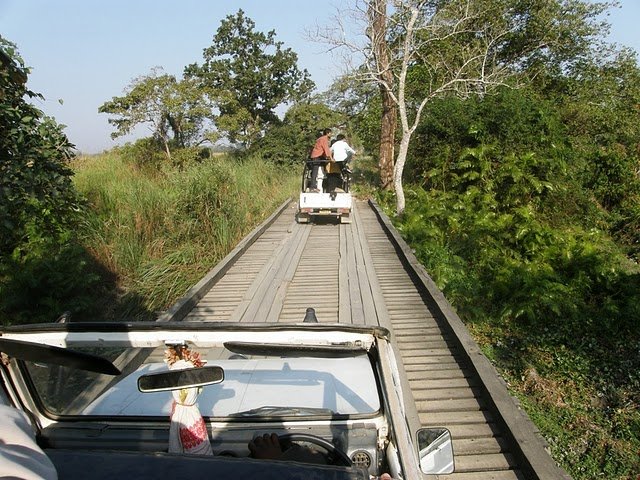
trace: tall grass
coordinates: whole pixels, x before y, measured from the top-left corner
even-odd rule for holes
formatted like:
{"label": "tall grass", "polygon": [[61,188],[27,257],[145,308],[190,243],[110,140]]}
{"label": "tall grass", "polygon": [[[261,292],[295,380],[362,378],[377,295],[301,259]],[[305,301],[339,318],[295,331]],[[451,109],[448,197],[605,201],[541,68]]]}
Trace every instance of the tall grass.
{"label": "tall grass", "polygon": [[167,308],[231,250],[247,233],[264,219],[297,188],[297,172],[285,172],[272,165],[256,159],[240,161],[225,157],[218,157],[185,168],[145,171],[125,162],[115,151],[95,157],[82,157],[74,163],[76,188],[87,198],[90,205],[82,237],[84,245],[117,280],[115,287],[122,297],[136,297],[146,315],[125,307],[111,312],[115,316],[152,317],[153,312]]}

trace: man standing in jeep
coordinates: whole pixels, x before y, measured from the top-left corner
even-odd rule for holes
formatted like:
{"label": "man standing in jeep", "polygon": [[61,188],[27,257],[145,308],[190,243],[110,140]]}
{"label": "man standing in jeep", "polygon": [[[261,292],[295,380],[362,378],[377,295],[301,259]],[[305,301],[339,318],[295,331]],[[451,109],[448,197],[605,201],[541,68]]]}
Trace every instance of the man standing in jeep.
{"label": "man standing in jeep", "polygon": [[327,160],[331,162],[334,162],[330,147],[329,141],[331,134],[331,128],[326,128],[322,131],[322,135],[317,140],[310,154],[310,159],[313,163],[311,180],[310,191],[315,193],[319,192],[317,185],[318,170],[320,165],[320,161]]}

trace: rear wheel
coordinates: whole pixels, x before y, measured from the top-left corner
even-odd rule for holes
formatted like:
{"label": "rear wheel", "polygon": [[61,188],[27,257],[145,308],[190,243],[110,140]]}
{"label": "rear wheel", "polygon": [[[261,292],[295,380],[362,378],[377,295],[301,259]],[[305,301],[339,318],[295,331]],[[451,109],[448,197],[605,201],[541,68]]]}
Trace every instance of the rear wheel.
{"label": "rear wheel", "polygon": [[351,176],[349,173],[345,173],[344,175],[343,173],[343,188],[346,193],[348,193],[350,188]]}

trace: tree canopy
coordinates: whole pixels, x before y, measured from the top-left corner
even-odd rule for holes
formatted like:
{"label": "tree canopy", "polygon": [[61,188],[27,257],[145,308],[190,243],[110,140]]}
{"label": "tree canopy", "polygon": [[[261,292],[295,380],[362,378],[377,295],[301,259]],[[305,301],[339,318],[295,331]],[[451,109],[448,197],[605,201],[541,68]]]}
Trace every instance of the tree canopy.
{"label": "tree canopy", "polygon": [[[594,37],[602,32],[596,17],[606,8],[606,3],[588,3],[578,0],[549,1],[545,0],[522,1],[518,0],[407,0],[390,2],[386,0],[355,1],[355,7],[340,13],[350,18],[358,27],[348,30],[340,17],[334,20],[341,28],[330,27],[322,40],[353,54],[360,60],[360,67],[353,70],[352,77],[377,85],[380,89],[383,116],[389,112],[391,103],[397,107],[401,138],[397,145],[393,178],[398,214],[404,210],[403,172],[412,138],[427,104],[437,98],[449,96],[467,97],[473,95],[483,96],[500,86],[516,86],[530,77],[555,66],[560,73],[569,69],[587,53]],[[382,121],[382,141],[390,135],[389,127]],[[387,184],[386,172],[382,171],[382,184]],[[354,35],[344,34],[351,30],[355,31]],[[362,32],[366,32],[366,38],[362,41]]]}
{"label": "tree canopy", "polygon": [[282,121],[277,123],[267,130],[265,136],[257,140],[247,151],[248,155],[256,154],[262,158],[282,165],[291,164],[301,165],[320,134],[319,130],[327,126],[340,125],[345,122],[343,115],[321,103],[299,103],[288,109]]}
{"label": "tree canopy", "polygon": [[145,124],[151,129],[153,136],[163,144],[167,156],[171,157],[170,141],[179,149],[190,145],[199,143],[205,138],[202,129],[204,121],[210,110],[205,97],[192,80],[185,79],[179,81],[172,75],[164,74],[160,68],[154,68],[151,73],[134,79],[123,97],[115,97],[101,105],[97,111],[117,116],[109,119],[109,123],[116,127],[116,131],[112,133],[112,139],[127,134],[136,126]]}
{"label": "tree canopy", "polygon": [[306,70],[300,70],[297,65],[297,54],[289,48],[284,48],[282,42],[276,41],[276,34],[274,30],[264,33],[255,30],[255,23],[240,10],[236,14],[227,16],[214,35],[212,45],[204,49],[202,65],[192,64],[186,67],[184,75],[197,80],[215,104],[218,113],[212,117],[218,130],[226,135],[231,142],[249,146],[262,135],[265,129],[277,122],[276,108],[288,102],[298,101],[308,96],[315,86]]}

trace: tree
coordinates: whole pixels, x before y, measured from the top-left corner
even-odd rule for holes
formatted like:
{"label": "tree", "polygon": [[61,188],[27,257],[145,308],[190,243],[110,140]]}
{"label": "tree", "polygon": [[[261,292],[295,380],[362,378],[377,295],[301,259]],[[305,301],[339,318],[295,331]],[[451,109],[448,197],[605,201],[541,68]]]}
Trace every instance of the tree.
{"label": "tree", "polygon": [[379,160],[381,187],[386,190],[392,189],[394,184],[394,153],[398,108],[390,92],[393,91],[394,82],[393,73],[391,69],[391,54],[387,40],[387,0],[372,0],[369,4],[367,12],[370,27],[367,31],[372,51],[377,67],[376,76],[380,92],[382,112],[381,116]]}
{"label": "tree", "polygon": [[222,22],[213,39],[213,44],[203,51],[204,61],[203,65],[191,64],[184,70],[188,78],[196,79],[214,102],[219,112],[213,119],[218,129],[226,134],[231,142],[240,143],[248,147],[262,135],[266,128],[277,122],[276,107],[288,102],[297,101],[307,96],[314,87],[308,72],[297,68],[297,54],[289,48],[283,48],[283,43],[275,40],[275,30],[265,33],[254,31],[255,23],[240,10],[234,15],[229,15]]}
{"label": "tree", "polygon": [[185,79],[178,81],[174,76],[162,73],[162,68],[154,68],[151,73],[134,79],[124,96],[116,97],[100,106],[97,111],[118,116],[108,120],[117,130],[110,135],[114,138],[130,133],[133,128],[141,124],[147,124],[155,137],[162,142],[167,157],[171,158],[170,144],[172,140],[178,149],[203,141],[202,129],[204,120],[210,111],[206,98],[199,90],[193,80]]}
{"label": "tree", "polygon": [[71,178],[73,174],[67,163],[73,156],[73,146],[63,132],[63,127],[25,100],[44,97],[26,88],[26,84],[29,73],[13,44],[0,36],[0,258],[10,254],[20,254],[16,250],[26,241],[38,238],[57,238],[64,229],[73,223],[79,202]]}
{"label": "tree", "polygon": [[269,128],[263,137],[259,139],[249,148],[248,153],[255,153],[261,155],[265,159],[281,164],[295,164],[302,165],[319,134],[319,130],[326,126],[340,125],[344,122],[341,114],[334,111],[326,105],[319,103],[299,103],[288,109],[284,116],[282,122]]}
{"label": "tree", "polygon": [[[359,58],[364,68],[354,69],[351,75],[379,86],[397,107],[402,133],[396,156],[394,170],[394,185],[397,214],[403,213],[405,203],[402,178],[410,142],[426,105],[433,99],[448,95],[454,95],[464,98],[474,95],[485,95],[497,86],[515,85],[524,70],[553,56],[569,59],[575,48],[597,29],[589,21],[605,9],[605,4],[586,4],[579,0],[535,0],[524,2],[517,0],[394,0],[386,25],[386,44],[390,46],[390,62],[377,51],[381,44],[378,22],[386,15],[380,0],[356,1],[351,16],[352,21],[362,27],[359,31],[366,32],[367,42],[347,37],[341,19],[335,21],[341,26],[323,35],[323,40],[337,47],[343,47]],[[392,72],[393,83],[390,78],[385,72]]]}
{"label": "tree", "polygon": [[[377,159],[380,154],[380,137],[381,131],[380,126],[381,110],[379,90],[373,85],[358,81],[348,75],[336,78],[328,90],[317,96],[318,101],[326,105],[339,114],[345,131],[352,141],[355,137],[362,146],[363,151]],[[336,123],[327,123],[327,125],[336,125]]]}

